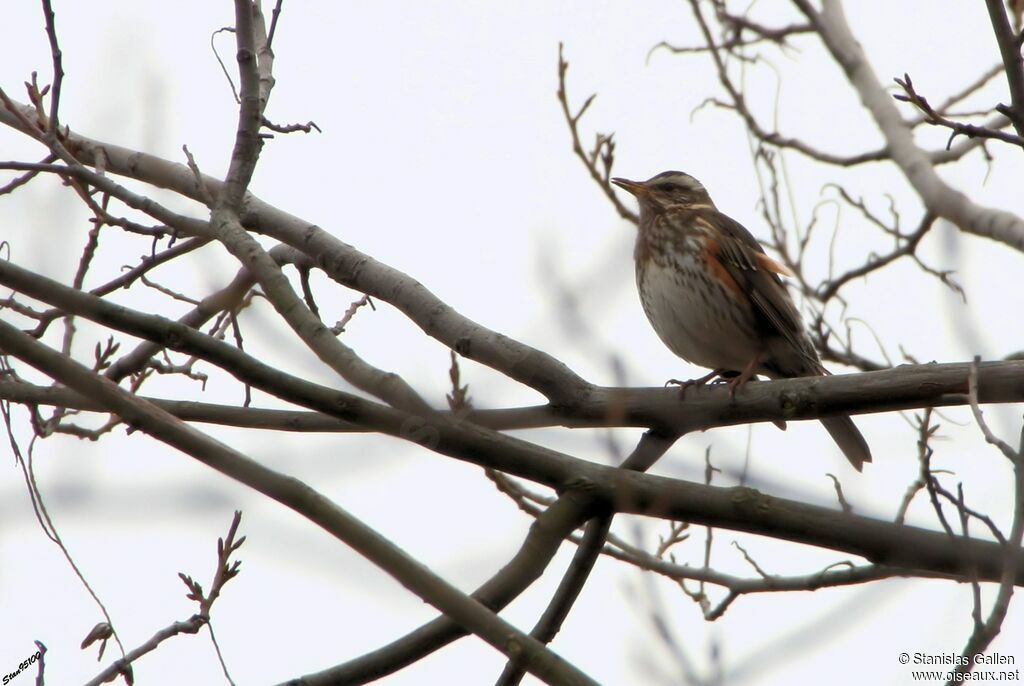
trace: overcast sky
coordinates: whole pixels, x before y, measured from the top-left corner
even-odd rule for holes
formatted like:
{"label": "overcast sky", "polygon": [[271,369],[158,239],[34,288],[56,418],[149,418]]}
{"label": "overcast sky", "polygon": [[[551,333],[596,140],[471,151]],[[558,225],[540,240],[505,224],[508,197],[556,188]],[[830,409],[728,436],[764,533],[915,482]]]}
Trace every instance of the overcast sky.
{"label": "overcast sky", "polygon": [[[252,187],[255,194],[416,278],[467,317],[558,356],[595,384],[653,385],[702,373],[665,350],[645,321],[632,284],[632,226],[619,219],[575,158],[556,98],[558,43],[564,42],[573,102],[600,93],[581,126],[588,144],[595,131],[617,132],[617,174],[638,179],[675,167],[701,178],[720,208],[764,238],[750,148],[738,117],[698,105],[720,89],[707,59],[650,51],[660,41],[694,45],[699,36],[687,3],[674,0],[592,3],[539,1],[500,4],[462,2],[286,3],[274,44],[276,85],[267,114],[277,123],[316,121],[323,134],[279,136],[266,144]],[[237,684],[272,683],[334,664],[380,646],[435,615],[432,610],[366,562],[295,515],[173,451],[120,431],[96,444],[55,437],[35,447],[36,473],[55,524],[131,648],[192,611],[176,572],[187,572],[208,586],[216,548],[235,509],[244,509],[242,570],[214,609],[214,627]],[[648,607],[662,608],[689,663],[699,674],[712,674],[712,645],[730,684],[906,682],[897,653],[959,651],[971,629],[969,587],[944,582],[890,581],[866,587],[741,599],[713,625],[671,584],[654,583],[618,561],[602,560],[554,648],[603,683],[639,685],[677,668],[646,620]],[[237,118],[232,94],[210,49],[210,33],[233,21],[231,2],[57,2],[55,7],[66,67],[61,120],[83,134],[181,161],[186,143],[205,173],[224,174]],[[479,470],[389,439],[256,434],[210,429],[248,455],[306,481],[466,590],[487,578],[514,553],[531,521],[495,492]],[[904,264],[852,288],[849,316],[870,322],[885,352],[864,327],[854,324],[863,354],[902,363],[901,348],[919,362],[998,358],[1023,347],[1020,288],[1008,288],[1024,266],[1020,255],[940,226],[922,246],[930,265],[957,270],[969,303]],[[858,512],[891,518],[917,470],[915,436],[902,416],[893,415],[858,418],[876,458],[862,476],[852,473],[817,422],[720,430],[684,438],[655,471],[701,480],[705,447],[730,478],[749,458],[752,484],[778,495],[834,505],[828,471],[838,475]],[[67,564],[36,523],[19,470],[12,466],[0,476],[0,673],[8,672],[45,642],[49,684],[83,683],[107,663],[77,645],[101,616]],[[909,72],[920,91],[939,101],[998,60],[983,7],[954,1],[849,3],[850,21],[883,80]],[[806,41],[773,64],[783,77],[778,111],[774,68],[753,67],[746,80],[766,121],[839,153],[877,147],[881,138],[832,63],[815,44]],[[72,193],[50,181],[0,199],[0,238],[10,241],[14,260],[69,280],[88,226]],[[386,305],[358,313],[345,339],[373,364],[398,372],[440,406],[448,386],[448,353]],[[966,483],[968,496],[1005,521],[1009,487],[965,411],[948,411],[936,461]],[[827,181],[839,180],[883,214],[889,192],[909,227],[921,210],[898,174],[884,165],[838,174],[789,157],[795,213],[806,225]],[[0,86],[18,100],[33,69],[47,82],[51,63],[38,2],[6,3],[0,25]],[[463,640],[381,683],[493,683],[502,657],[479,641]],[[207,637],[177,637],[135,665],[137,684],[209,683],[220,672]],[[721,569],[752,575],[730,540],[740,540],[771,573],[808,573],[843,558],[835,554],[718,531],[716,558]],[[1004,153],[989,173],[980,156],[941,173],[977,201],[1021,213],[1022,161]],[[836,261],[849,267],[890,246],[851,211],[820,210],[826,226],[839,226]],[[479,407],[537,402],[537,395],[468,362],[462,376]],[[288,334],[254,336],[253,346],[286,368],[337,384]],[[549,431],[523,435],[588,459],[612,461],[604,432]],[[503,615],[528,630],[573,551],[566,545],[547,576]],[[200,297],[229,281],[237,268],[224,252],[211,248],[191,263]],[[993,649],[1024,659],[1024,622],[1013,609]],[[9,130],[0,130],[0,158],[38,159],[40,150]],[[239,402],[241,389],[221,379],[200,396],[197,386],[165,386],[213,402]],[[320,281],[325,319],[339,316],[358,295]],[[623,521],[621,531],[654,546],[665,525]],[[1019,431],[1019,411],[988,412],[1007,440]],[[227,65],[235,60],[230,34],[214,39]],[[935,522],[922,500],[910,519],[931,528]],[[272,314],[264,304],[248,315],[252,330]],[[614,440],[627,451],[640,433],[621,430]],[[135,254],[101,256],[111,267],[138,259]],[[829,244],[811,246],[823,275]],[[926,131],[920,140],[941,148],[946,134]],[[761,18],[782,25],[798,18],[788,11]],[[1002,82],[977,103],[1006,99]]]}

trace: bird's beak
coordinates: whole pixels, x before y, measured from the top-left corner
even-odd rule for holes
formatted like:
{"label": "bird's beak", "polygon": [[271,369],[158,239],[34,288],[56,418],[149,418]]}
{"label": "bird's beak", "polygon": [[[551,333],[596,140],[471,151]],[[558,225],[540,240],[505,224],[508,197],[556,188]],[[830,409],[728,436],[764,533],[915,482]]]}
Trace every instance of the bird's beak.
{"label": "bird's beak", "polygon": [[631,181],[623,178],[612,178],[611,182],[635,196],[640,197],[648,194],[650,192],[643,183]]}

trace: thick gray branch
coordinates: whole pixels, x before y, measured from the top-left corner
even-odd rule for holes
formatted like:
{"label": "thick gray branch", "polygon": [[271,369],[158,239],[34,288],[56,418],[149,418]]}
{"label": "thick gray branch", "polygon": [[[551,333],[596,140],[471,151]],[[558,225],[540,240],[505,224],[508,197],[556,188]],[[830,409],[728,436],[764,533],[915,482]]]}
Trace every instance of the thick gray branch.
{"label": "thick gray branch", "polygon": [[0,350],[22,360],[80,393],[94,397],[133,426],[224,474],[285,505],[344,542],[397,580],[414,593],[549,683],[598,686],[595,682],[542,644],[501,619],[477,601],[461,592],[358,519],[299,480],[277,473],[178,420],[58,352],[50,349],[6,322],[0,321]]}
{"label": "thick gray branch", "polygon": [[912,128],[899,113],[890,94],[885,90],[871,66],[861,46],[854,37],[846,20],[840,0],[823,0],[823,11],[819,14],[808,0],[793,0],[814,24],[826,47],[843,70],[865,107],[870,112],[886,141],[892,160],[897,164],[930,211],[956,225],[964,231],[1005,243],[1019,251],[1024,251],[1024,219],[1010,212],[978,205],[963,193],[951,187],[939,177],[928,155],[914,143]]}
{"label": "thick gray branch", "polygon": [[[305,220],[292,216],[247,193],[242,206],[241,218],[243,226],[275,238],[304,252],[332,278],[347,286],[395,306],[429,335],[464,356],[491,367],[537,390],[554,403],[564,406],[572,405],[586,396],[592,386],[573,372],[563,363],[547,354],[489,329],[463,316],[410,276],[377,261]],[[68,131],[65,146],[83,164],[94,165],[101,150],[106,172],[129,177],[177,192],[202,204],[204,197],[218,197],[222,182],[207,176],[201,178],[206,190],[199,189],[195,173],[185,165],[119,146],[98,141]],[[23,121],[34,121],[35,111],[29,105],[15,104],[18,115],[0,106],[0,122],[27,134]]]}

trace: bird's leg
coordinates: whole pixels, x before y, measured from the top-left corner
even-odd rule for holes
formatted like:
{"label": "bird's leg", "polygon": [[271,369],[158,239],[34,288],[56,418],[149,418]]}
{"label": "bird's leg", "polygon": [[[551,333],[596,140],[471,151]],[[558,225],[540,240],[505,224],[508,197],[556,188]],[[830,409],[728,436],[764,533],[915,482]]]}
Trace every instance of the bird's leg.
{"label": "bird's leg", "polygon": [[739,375],[735,377],[728,382],[730,399],[734,399],[735,395],[737,389],[742,386],[754,376],[762,355],[759,351],[751,360]]}
{"label": "bird's leg", "polygon": [[718,368],[713,370],[708,374],[699,378],[686,380],[670,379],[665,383],[665,386],[676,385],[680,386],[680,397],[682,398],[685,394],[686,389],[692,386],[702,386],[716,379],[734,372],[722,368]]}

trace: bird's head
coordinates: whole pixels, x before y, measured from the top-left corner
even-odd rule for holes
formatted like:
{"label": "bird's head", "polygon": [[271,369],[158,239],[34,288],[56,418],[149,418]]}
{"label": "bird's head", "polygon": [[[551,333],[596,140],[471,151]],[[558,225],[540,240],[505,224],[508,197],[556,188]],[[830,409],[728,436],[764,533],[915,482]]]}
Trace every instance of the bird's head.
{"label": "bird's head", "polygon": [[714,205],[704,187],[698,180],[686,173],[677,171],[665,171],[643,182],[638,182],[616,177],[610,181],[630,193],[637,198],[642,213],[646,211],[661,212],[674,208],[693,209],[709,208],[713,209]]}

